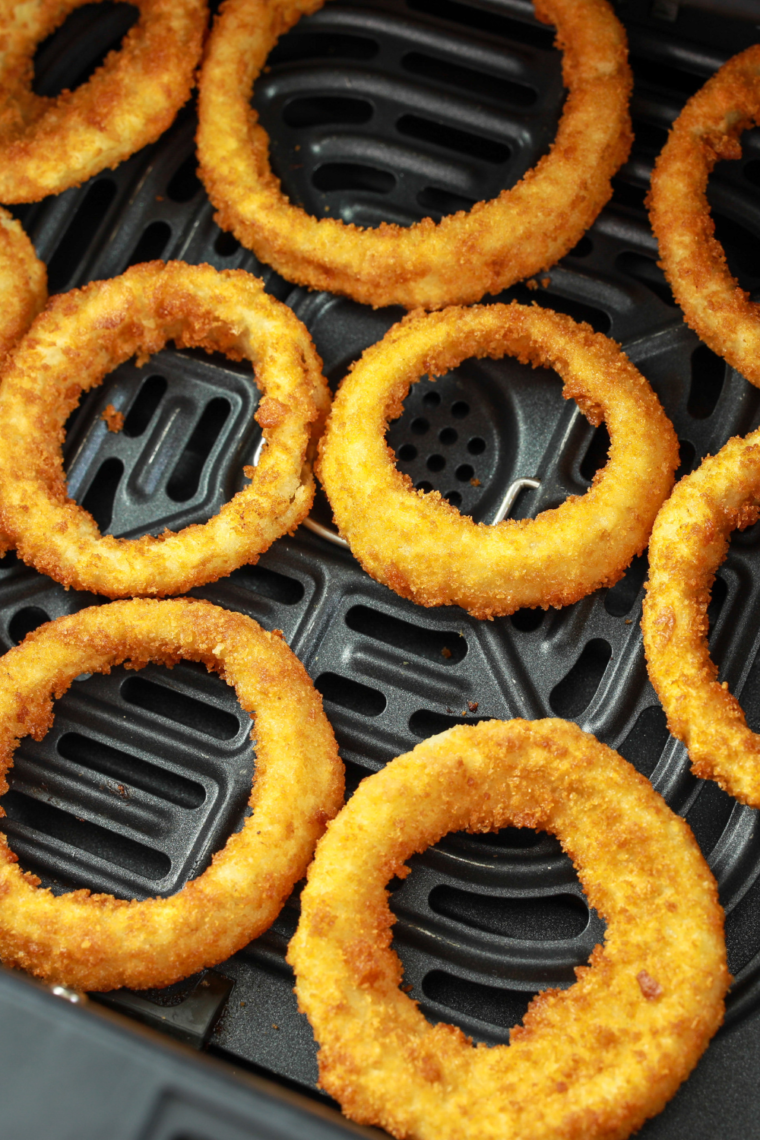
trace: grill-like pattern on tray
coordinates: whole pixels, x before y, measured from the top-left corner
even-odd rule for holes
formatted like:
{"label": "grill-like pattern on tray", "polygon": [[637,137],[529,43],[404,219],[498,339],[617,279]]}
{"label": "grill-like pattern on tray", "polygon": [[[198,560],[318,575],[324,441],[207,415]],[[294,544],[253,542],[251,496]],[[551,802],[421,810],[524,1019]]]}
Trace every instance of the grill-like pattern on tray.
{"label": "grill-like pattern on tray", "polygon": [[[349,786],[434,731],[487,717],[566,715],[624,753],[691,824],[719,880],[727,917],[730,966],[738,976],[728,1016],[748,1015],[760,980],[760,839],[755,813],[690,775],[684,749],[671,738],[645,671],[639,624],[646,558],[637,559],[619,584],[558,612],[528,611],[483,624],[454,609],[428,611],[404,602],[363,574],[350,555],[301,528],[253,566],[197,593],[282,630],[321,690],[348,768]],[[440,215],[494,194],[520,177],[550,145],[562,100],[560,61],[549,30],[533,21],[529,0],[412,0],[334,1],[280,41],[255,101],[273,141],[272,161],[289,194],[309,210],[365,225]],[[186,665],[81,680],[59,704],[54,731],[20,749],[6,805],[8,835],[23,864],[57,886],[84,885],[129,897],[170,893],[208,864],[211,854],[242,821],[252,772],[248,722],[221,681]],[[552,838],[510,829],[492,837],[450,836],[414,862],[413,874],[393,891],[397,941],[412,993],[432,1019],[454,1020],[480,1041],[504,1041],[533,993],[546,986],[568,986],[604,930],[586,905],[570,863]],[[714,49],[691,47],[643,24],[633,26],[635,152],[616,180],[616,196],[586,237],[535,290],[518,284],[504,298],[549,305],[617,338],[657,391],[681,439],[683,473],[730,437],[760,424],[760,394],[704,347],[683,323],[660,269],[642,201],[653,159],[682,103],[732,50],[726,30]],[[258,442],[255,389],[244,369],[224,359],[166,349],[142,368],[126,363],[87,398],[69,426],[66,455],[70,491],[108,531],[129,536],[204,521],[231,495]],[[293,288],[218,229],[195,171],[192,113],[188,108],[163,140],[75,191],[19,211],[50,271],[51,290],[65,290],[155,256],[253,270],[309,325],[333,381],[401,315]],[[541,484],[521,492],[511,514],[523,518],[583,492],[605,457],[607,438],[561,397],[557,377],[505,360],[465,362],[453,375],[417,384],[389,435],[402,470],[479,520],[489,521],[507,485],[521,477]],[[269,932],[217,971],[237,983],[211,1047],[237,1061],[306,1085],[317,1079],[311,1032],[296,1010],[284,952],[298,916],[294,898]],[[735,537],[713,594],[711,645],[722,675],[745,704],[752,728],[759,728],[757,618],[760,607],[756,527]],[[741,162],[720,165],[710,191],[720,236],[745,288],[760,290],[760,132],[748,133]],[[78,11],[38,54],[38,90],[49,93],[70,84],[124,33],[133,11],[121,4]],[[100,600],[59,588],[10,556],[0,561],[0,649],[6,649],[43,621]],[[100,415],[109,402],[126,415],[123,432],[110,434]]]}

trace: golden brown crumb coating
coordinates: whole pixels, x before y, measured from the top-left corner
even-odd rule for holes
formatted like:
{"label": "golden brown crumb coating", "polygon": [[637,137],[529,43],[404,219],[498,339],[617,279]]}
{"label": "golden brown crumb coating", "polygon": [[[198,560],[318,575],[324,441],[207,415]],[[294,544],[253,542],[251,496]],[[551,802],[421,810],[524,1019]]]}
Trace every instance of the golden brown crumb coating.
{"label": "golden brown crumb coating", "polygon": [[[318,469],[340,531],[365,569],[398,593],[426,606],[458,604],[480,619],[511,613],[520,607],[563,606],[618,580],[633,557],[645,548],[656,513],[671,490],[679,453],[675,433],[650,386],[613,341],[548,309],[511,304],[411,315],[391,329],[381,342],[368,349],[339,388],[321,445]],[[498,356],[515,355],[522,361],[554,368],[563,379],[565,398],[574,398],[592,423],[607,422],[611,441],[608,463],[595,477],[590,491],[530,520],[506,520],[494,526],[475,523],[435,493],[416,492],[395,466],[395,456],[384,440],[388,421],[398,416],[410,386],[424,374],[441,375],[468,357]]]}
{"label": "golden brown crumb coating", "polygon": [[343,766],[320,698],[301,664],[279,635],[264,632],[251,618],[197,600],[133,600],[90,608],[40,627],[0,660],[0,793],[8,789],[5,777],[19,739],[30,734],[40,740],[53,721],[52,698],[60,696],[81,672],[106,672],[119,662],[138,669],[151,661],[172,665],[182,658],[203,662],[233,685],[243,708],[255,718],[256,763],[250,802],[253,812],[201,875],[170,897],[129,902],[79,889],[57,897],[39,888],[36,877],[22,872],[4,837],[0,833],[0,957],[5,965],[20,967],[47,980],[85,989],[162,987],[229,957],[270,925],[310,860],[317,839],[343,802]]}
{"label": "golden brown crumb coating", "polygon": [[446,217],[438,225],[428,218],[408,228],[389,223],[370,230],[329,218],[315,219],[288,201],[269,165],[269,139],[250,103],[252,87],[277,39],[304,14],[318,10],[325,0],[225,0],[210,37],[200,78],[198,147],[200,173],[221,225],[291,282],[350,296],[375,307],[392,304],[433,309],[452,304],[467,304],[551,266],[574,246],[612,195],[611,178],[627,157],[632,140],[628,104],[632,82],[624,30],[606,0],[535,0],[537,18],[556,25],[558,42],[564,52],[563,77],[569,92],[553,147],[519,183],[492,200]]}
{"label": "golden brown crumb coating", "polygon": [[[302,916],[287,956],[296,970],[298,999],[319,1040],[320,1083],[356,1122],[381,1125],[396,1137],[437,1140],[621,1140],[662,1108],[691,1070],[723,1018],[723,997],[728,983],[722,915],[715,882],[687,825],[628,763],[571,723],[555,720],[517,721],[457,727],[426,741],[364,781],[318,845],[302,898]],[[401,988],[402,966],[390,947],[393,921],[385,885],[392,876],[406,874],[405,861],[451,830],[485,831],[509,824],[553,831],[574,860],[588,900],[607,921],[606,937],[569,990],[548,990],[535,998],[508,1046],[476,1047],[453,1025],[431,1025]]]}

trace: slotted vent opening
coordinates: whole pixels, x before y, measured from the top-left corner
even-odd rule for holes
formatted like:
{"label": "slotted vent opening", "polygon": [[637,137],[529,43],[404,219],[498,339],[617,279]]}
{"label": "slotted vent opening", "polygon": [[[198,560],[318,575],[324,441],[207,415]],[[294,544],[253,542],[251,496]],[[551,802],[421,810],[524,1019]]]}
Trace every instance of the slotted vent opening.
{"label": "slotted vent opening", "polygon": [[82,507],[92,515],[101,533],[106,533],[111,524],[116,494],[124,472],[124,464],[118,457],[110,457],[103,462],[94,477],[82,501]]}
{"label": "slotted vent opening", "polygon": [[695,803],[687,813],[686,819],[704,855],[708,857],[721,837],[732,813],[736,801],[713,781],[709,780],[703,782]]}
{"label": "slotted vent opening", "polygon": [[608,455],[610,444],[610,437],[605,423],[603,421],[595,430],[592,436],[588,447],[579,468],[581,477],[589,483],[593,481],[594,475],[605,466],[608,460]]}
{"label": "slotted vent opening", "polygon": [[589,706],[596,693],[612,654],[611,645],[605,640],[598,637],[588,642],[576,662],[563,679],[555,686],[550,695],[550,705],[553,711],[560,716],[568,718],[577,717]]}
{"label": "slotted vent opening", "polygon": [[167,381],[162,375],[152,375],[144,381],[126,416],[122,430],[127,437],[134,438],[138,437],[144,433],[154,416],[167,390]]}
{"label": "slotted vent opening", "polygon": [[206,798],[205,788],[197,782],[124,752],[110,745],[75,732],[67,732],[58,740],[57,749],[61,756],[87,769],[104,775],[184,808],[191,809],[199,807]]}
{"label": "slotted vent opening", "polygon": [[167,496],[175,502],[185,502],[193,498],[197,492],[204,466],[219,436],[231,410],[229,401],[222,397],[215,397],[207,403],[186,446],[181,455],[167,484]]}
{"label": "slotted vent opening", "polygon": [[372,718],[381,715],[386,708],[387,702],[383,693],[377,690],[352,679],[330,672],[324,672],[314,682],[317,689],[327,701],[363,716]]}
{"label": "slotted vent opening", "polygon": [[396,126],[400,134],[435,146],[497,165],[506,163],[512,151],[505,143],[491,139],[444,124],[415,115],[405,114],[398,120]]}
{"label": "slotted vent opening", "polygon": [[725,361],[705,345],[700,343],[691,354],[691,382],[687,408],[690,415],[696,419],[706,419],[713,413],[720,397],[723,387],[726,369]]}
{"label": "slotted vent opening", "polygon": [[[75,849],[86,852],[145,879],[156,881],[164,879],[171,871],[171,861],[166,854],[118,833],[112,829],[78,817],[51,804],[11,788],[3,797],[3,804],[10,822],[64,843]],[[12,836],[12,826],[7,829]]]}
{"label": "slotted vent opening", "polygon": [[661,59],[650,59],[643,56],[631,55],[630,60],[637,86],[651,88],[668,95],[675,95],[679,101],[696,93],[705,83],[705,76],[687,71]]}
{"label": "slotted vent opening", "polygon": [[221,230],[214,242],[214,251],[221,257],[227,258],[233,256],[241,248],[240,243],[232,234]]}
{"label": "slotted vent opening", "polygon": [[48,264],[48,287],[51,295],[65,290],[76,274],[77,269],[88,250],[117,193],[116,183],[106,176],[94,182],[89,188],[70,221]]}
{"label": "slotted vent opening", "polygon": [[335,162],[321,164],[315,168],[312,178],[313,186],[324,192],[357,190],[386,195],[395,188],[396,178],[391,172],[358,163]]}
{"label": "slotted vent opening", "polygon": [[585,930],[589,920],[588,906],[578,896],[566,893],[536,898],[507,898],[476,893],[445,885],[439,885],[430,893],[429,902],[432,911],[471,927],[507,938],[534,941],[555,941],[575,938]]}
{"label": "slotted vent opening", "polygon": [[125,702],[163,719],[177,723],[191,730],[218,740],[230,740],[236,737],[240,730],[240,723],[237,717],[226,711],[204,701],[197,696],[190,696],[142,676],[133,676],[126,679],[121,685],[120,694]]}
{"label": "slotted vent opening", "polygon": [[641,712],[629,734],[617,750],[629,762],[643,775],[650,778],[670,737],[667,727],[666,714],[659,705],[646,708]]}
{"label": "slotted vent opening", "polygon": [[604,599],[604,607],[611,616],[623,617],[629,613],[641,591],[648,571],[648,561],[645,553],[635,557],[621,579],[606,592]]}
{"label": "slotted vent opening", "polygon": [[375,640],[432,661],[452,665],[462,661],[466,655],[468,646],[465,638],[455,631],[442,631],[425,628],[362,605],[357,605],[348,610],[345,621],[349,628]]}
{"label": "slotted vent opening", "polygon": [[423,995],[435,1003],[466,1017],[507,1030],[521,1023],[537,990],[518,990],[487,985],[456,976],[442,970],[432,970],[424,978],[422,984]]}
{"label": "slotted vent opening", "polygon": [[410,10],[426,14],[445,21],[462,25],[465,29],[484,32],[490,35],[547,50],[552,50],[554,46],[554,34],[553,29],[534,23],[523,22],[488,10],[457,2],[457,0],[407,0],[407,5]]}
{"label": "slotted vent opening", "polygon": [[379,46],[376,41],[367,37],[337,32],[307,32],[295,30],[280,38],[267,59],[270,69],[282,64],[299,62],[312,59],[333,59],[342,58],[363,61],[371,60],[378,54]]}
{"label": "slotted vent opening", "polygon": [[419,52],[410,52],[403,56],[401,63],[404,69],[417,76],[439,83],[447,88],[454,87],[491,99],[501,104],[505,103],[525,108],[534,105],[537,100],[537,91],[526,85],[457,64],[447,59],[442,59]]}
{"label": "slotted vent opening", "polygon": [[[441,713],[426,709],[417,710],[410,716],[409,723],[410,732],[415,736],[421,739],[436,735],[457,725],[469,724],[470,725],[494,719],[489,716],[478,716],[473,713],[469,714],[469,710],[464,706],[459,715],[453,713]],[[463,698],[462,704],[466,706],[466,702]]]}
{"label": "slotted vent opening", "polygon": [[289,606],[297,604],[302,600],[305,594],[305,589],[300,581],[256,564],[252,566],[246,565],[238,568],[230,577],[254,592],[275,602]]}
{"label": "slotted vent opening", "polygon": [[161,258],[171,238],[172,232],[171,227],[167,221],[158,220],[149,224],[140,237],[128,262],[127,267]]}
{"label": "slotted vent opening", "polygon": [[[139,11],[134,5],[106,0],[105,3],[87,4],[70,13],[61,25],[37,46],[33,59],[34,71],[32,89],[36,95],[55,98],[66,89],[74,90],[86,82],[103,63],[109,52],[119,50],[124,36],[139,18]],[[80,65],[75,77],[71,80],[71,55],[74,45]]]}
{"label": "slotted vent opening", "polygon": [[166,193],[168,198],[173,202],[184,203],[191,201],[203,188],[197,173],[198,160],[194,150],[184,159],[171,178],[167,186]]}
{"label": "slotted vent opening", "polygon": [[304,129],[330,124],[347,124],[358,125],[368,123],[373,115],[373,106],[368,100],[346,96],[311,96],[295,98],[286,103],[282,112],[283,119],[287,126],[297,129]]}
{"label": "slotted vent opening", "polygon": [[23,641],[26,635],[51,619],[44,609],[36,606],[25,606],[15,612],[9,623],[8,628],[9,634],[15,645]]}
{"label": "slotted vent opening", "polygon": [[733,218],[729,218],[713,209],[712,214],[715,225],[715,236],[724,249],[730,271],[738,280],[740,287],[752,292],[757,289],[760,282],[760,236]]}

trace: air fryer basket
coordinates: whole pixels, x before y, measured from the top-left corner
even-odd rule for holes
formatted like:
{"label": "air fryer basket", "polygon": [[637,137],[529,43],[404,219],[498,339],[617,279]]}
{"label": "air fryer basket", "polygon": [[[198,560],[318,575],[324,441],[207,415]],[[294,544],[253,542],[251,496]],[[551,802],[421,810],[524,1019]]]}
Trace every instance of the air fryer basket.
{"label": "air fryer basket", "polygon": [[[619,584],[560,611],[520,611],[510,618],[481,623],[455,608],[428,610],[406,602],[367,577],[347,550],[302,527],[253,565],[194,593],[282,631],[321,691],[346,764],[349,788],[415,743],[454,724],[492,718],[566,716],[623,753],[690,824],[720,884],[733,983],[725,1026],[683,1091],[640,1135],[751,1137],[757,1098],[750,1061],[760,1050],[760,830],[755,812],[691,775],[684,747],[671,738],[646,672],[639,625],[646,558],[636,559]],[[551,143],[562,104],[561,65],[551,29],[534,21],[530,0],[333,0],[282,38],[254,100],[272,140],[272,162],[289,195],[309,211],[367,225],[441,215],[495,195],[530,168]],[[7,835],[22,864],[57,891],[83,886],[125,897],[166,896],[200,873],[244,816],[251,778],[249,722],[229,688],[203,668],[185,664],[80,679],[57,705],[55,725],[41,743],[23,742],[4,801]],[[678,432],[684,474],[729,439],[760,425],[760,395],[688,330],[664,280],[643,203],[652,163],[685,99],[728,57],[758,37],[746,21],[660,0],[619,0],[615,8],[628,29],[635,76],[633,154],[616,179],[614,199],[572,252],[538,282],[518,285],[503,295],[563,311],[616,339],[655,388]],[[430,1020],[454,1021],[477,1041],[504,1042],[536,991],[570,984],[604,931],[557,842],[544,834],[508,829],[490,836],[451,835],[413,862],[413,873],[394,890],[395,941],[412,994]],[[128,362],[86,398],[68,426],[66,453],[70,493],[112,534],[157,533],[207,519],[236,489],[261,437],[254,416],[258,396],[245,366],[203,354],[165,349],[140,368]],[[188,106],[160,142],[65,194],[17,211],[49,269],[51,293],[119,274],[131,264],[160,257],[251,270],[309,326],[332,382],[402,314],[292,287],[217,227],[195,169],[193,108]],[[400,465],[418,487],[437,488],[463,511],[488,522],[508,486],[522,478],[540,483],[520,490],[511,515],[530,516],[586,489],[606,455],[607,437],[561,397],[557,376],[506,360],[468,361],[444,379],[417,383],[389,434]],[[306,1018],[298,1013],[285,951],[299,914],[296,891],[271,930],[224,964],[160,993],[104,995],[101,1001],[223,1060],[319,1098],[315,1046]],[[713,591],[711,651],[754,728],[760,729],[758,614],[760,610],[759,525],[735,536]],[[171,1066],[179,1064],[169,1046],[135,1037],[125,1057],[153,1057],[140,1080],[146,1111],[129,1138],[193,1137],[268,1135],[266,1100],[240,1109],[244,1132],[207,1123]],[[760,131],[744,136],[742,161],[721,164],[709,186],[719,236],[745,289],[760,288]],[[131,24],[135,9],[117,4],[81,8],[37,53],[37,89],[46,95],[79,82]],[[42,622],[104,600],[62,588],[8,555],[0,562],[0,652]],[[69,1024],[84,1057],[111,1025],[99,1015],[46,1001],[49,1024]],[[270,1135],[341,1135],[339,1117],[288,1118]],[[3,1020],[41,996],[7,974],[0,987]],[[51,1115],[45,1136],[89,1135],[84,1124]],[[108,403],[125,413],[124,431],[111,434],[101,416]],[[329,510],[322,499],[314,516],[329,526]]]}

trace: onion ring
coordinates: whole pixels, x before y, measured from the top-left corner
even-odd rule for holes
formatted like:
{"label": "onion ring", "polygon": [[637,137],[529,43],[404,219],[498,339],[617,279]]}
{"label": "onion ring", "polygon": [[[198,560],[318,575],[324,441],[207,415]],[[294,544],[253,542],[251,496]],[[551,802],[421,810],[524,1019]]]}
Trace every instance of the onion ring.
{"label": "onion ring", "polygon": [[53,98],[36,96],[32,90],[34,52],[38,44],[55,30],[73,10],[92,0],[28,0],[24,4],[3,0],[0,10],[3,28],[2,51],[0,55],[0,201],[7,203],[33,202],[81,183],[107,167],[113,167],[164,133],[190,95],[208,16],[206,0],[130,0],[140,11],[140,19],[124,38],[120,51],[110,53],[104,63],[83,86]]}
{"label": "onion ring", "polygon": [[729,271],[724,251],[714,235],[715,229],[706,195],[709,174],[720,159],[741,159],[740,134],[754,124],[760,124],[760,43],[729,60],[687,103],[676,121],[653,172],[648,202],[651,223],[659,244],[661,264],[686,321],[701,339],[753,384],[760,387],[760,308],[738,284]]}
{"label": "onion ring", "polygon": [[[457,727],[428,740],[365,780],[320,842],[303,892],[301,922],[287,954],[297,976],[296,993],[319,1042],[320,1083],[356,1122],[381,1125],[394,1136],[433,1140],[582,1140],[623,1138],[662,1108],[693,1067],[722,1020],[724,994],[729,981],[716,884],[686,823],[672,812],[647,781],[615,753],[567,721],[512,721]],[[452,830],[488,831],[508,824],[541,828],[557,834],[575,862],[589,902],[608,920],[606,938],[569,990],[548,990],[536,997],[508,1046],[475,1049],[459,1029],[442,1023],[433,1027],[400,988],[402,965],[390,947],[392,918],[385,885],[393,875],[406,875],[405,861]]]}
{"label": "onion ring", "polygon": [[83,989],[140,988],[168,985],[204,967],[221,962],[268,928],[309,862],[318,836],[343,803],[343,766],[319,696],[300,662],[280,637],[267,633],[249,617],[187,598],[168,601],[138,600],[93,607],[38,628],[0,660],[0,794],[8,789],[5,775],[19,739],[30,734],[39,740],[53,721],[52,698],[61,696],[81,672],[105,672],[118,663],[137,669],[152,661],[172,665],[182,658],[204,662],[233,684],[243,709],[255,715],[256,773],[250,801],[253,812],[240,831],[232,834],[209,868],[171,897],[126,901],[81,889],[56,897],[31,873],[23,873],[0,832],[0,957],[6,965],[19,967],[46,979]]}
{"label": "onion ring", "polygon": [[[133,267],[120,277],[53,298],[8,363],[0,390],[0,522],[23,559],[61,583],[112,597],[177,593],[226,575],[241,564],[254,562],[280,535],[293,530],[308,513],[315,493],[308,456],[315,427],[326,413],[330,396],[310,336],[291,310],[265,293],[261,281],[240,270],[219,272],[207,266],[155,262]],[[131,540],[101,534],[91,516],[66,496],[60,444],[66,419],[83,392],[98,384],[109,370],[134,354],[145,360],[171,338],[181,347],[196,346],[252,361],[263,396],[256,415],[267,442],[257,467],[244,469],[252,481],[204,525]]]}
{"label": "onion ring", "polygon": [[760,735],[751,732],[737,700],[717,678],[718,669],[709,656],[707,608],[716,571],[727,554],[731,531],[752,525],[760,512],[760,429],[745,438],[733,437],[715,456],[706,458],[698,469],[680,481],[657,518],[650,541],[649,556],[650,572],[642,624],[649,676],[667,715],[669,732],[686,744],[695,775],[713,780],[740,801],[760,808]]}
{"label": "onion ring", "polygon": [[[522,607],[563,606],[618,580],[633,557],[645,548],[657,510],[670,492],[679,455],[676,436],[652,389],[613,341],[548,309],[511,304],[411,315],[391,329],[382,341],[368,349],[339,389],[320,447],[318,470],[340,531],[365,570],[399,594],[427,607],[457,603],[479,619],[508,614]],[[590,491],[530,520],[505,520],[494,527],[475,523],[435,493],[413,492],[410,481],[394,467],[395,456],[384,440],[388,420],[399,415],[410,385],[425,373],[441,375],[468,357],[499,357],[508,353],[524,362],[555,368],[564,381],[563,396],[575,399],[591,423],[607,422],[611,439],[608,465],[596,475]]]}
{"label": "onion ring", "polygon": [[209,41],[199,84],[198,151],[201,177],[217,212],[216,221],[290,281],[342,294],[376,307],[391,304],[435,309],[454,303],[467,304],[551,266],[574,246],[612,195],[611,177],[627,158],[632,138],[627,107],[632,81],[628,65],[625,32],[605,0],[534,0],[538,19],[556,24],[558,42],[564,49],[563,74],[569,94],[553,148],[518,184],[492,201],[477,203],[470,212],[446,216],[437,226],[429,218],[409,228],[386,224],[367,230],[335,219],[311,217],[287,200],[269,166],[267,136],[250,104],[252,87],[277,39],[305,13],[315,12],[325,0],[225,0]]}
{"label": "onion ring", "polygon": [[5,210],[0,207],[0,303],[2,310],[0,314],[0,362],[21,338],[44,305],[47,298],[47,274],[45,265],[37,257],[33,246],[20,224]]}

